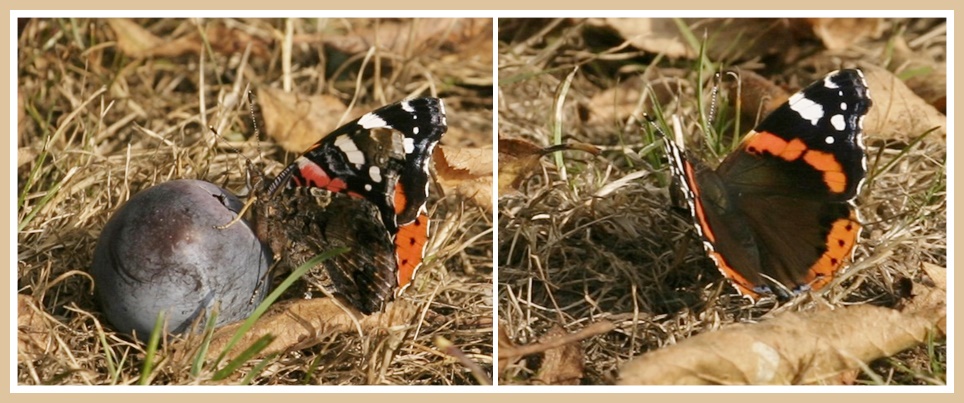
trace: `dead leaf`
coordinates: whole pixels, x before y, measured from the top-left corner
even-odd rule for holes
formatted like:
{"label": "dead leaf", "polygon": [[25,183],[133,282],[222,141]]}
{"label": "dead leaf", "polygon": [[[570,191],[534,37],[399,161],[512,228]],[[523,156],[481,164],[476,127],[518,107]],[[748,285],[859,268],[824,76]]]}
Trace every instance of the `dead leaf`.
{"label": "dead leaf", "polygon": [[892,39],[893,47],[893,58],[890,65],[899,67],[894,71],[898,74],[909,72],[914,73],[904,83],[916,94],[946,116],[947,67],[945,62],[937,62],[928,54],[910,49],[903,36],[897,36]]}
{"label": "dead leaf", "polygon": [[808,18],[807,22],[811,25],[814,35],[819,38],[827,49],[831,51],[847,49],[854,44],[869,38],[874,39],[879,37],[883,31],[885,27],[881,18]]}
{"label": "dead leaf", "polygon": [[158,37],[131,19],[107,19],[108,23],[114,31],[120,51],[133,58],[156,57],[176,57],[188,54],[199,54],[206,40],[212,51],[221,54],[233,54],[242,52],[247,46],[251,46],[253,57],[265,59],[269,55],[268,46],[264,41],[241,30],[227,27],[219,23],[207,24],[204,31],[206,36],[202,39],[200,32],[193,30],[187,34],[180,37],[171,39]]}
{"label": "dead leaf", "polygon": [[[578,341],[548,349],[544,353],[542,365],[534,379],[535,382],[547,385],[578,385],[584,374],[582,345]],[[568,334],[560,325],[556,325],[539,339],[542,343],[554,338],[562,337]]]}
{"label": "dead leaf", "polygon": [[867,64],[861,64],[861,68],[867,80],[873,104],[865,119],[864,128],[867,135],[875,139],[893,140],[906,143],[935,127],[938,129],[927,138],[931,140],[938,139],[943,142],[946,138],[946,116],[941,113],[933,106],[923,100],[912,91],[897,77],[889,71],[883,68]]}
{"label": "dead leaf", "polygon": [[498,157],[499,161],[498,178],[498,193],[500,197],[518,190],[524,180],[528,178],[531,172],[540,166],[539,160],[543,154],[543,148],[525,140],[499,137],[498,142]]}
{"label": "dead leaf", "polygon": [[[570,334],[563,331],[551,337],[543,337],[539,342],[520,346],[514,344],[500,326],[498,357],[501,371],[505,371],[509,365],[528,355],[547,352],[553,349],[563,348],[567,345],[576,344],[585,339],[612,331],[614,326],[611,322],[604,320],[587,326],[574,333]],[[559,353],[559,362],[571,360],[571,352],[563,354]],[[565,373],[570,375],[574,373],[571,369],[559,368],[559,376]],[[556,379],[569,378],[568,375]]]}
{"label": "dead leaf", "polygon": [[492,147],[483,147],[477,148],[440,145],[433,155],[433,158],[440,185],[448,192],[454,192],[467,199],[473,200],[476,204],[490,211],[492,207],[493,156]]}
{"label": "dead leaf", "polygon": [[940,323],[946,320],[945,292],[936,288],[922,286],[915,296],[916,303],[903,311],[868,305],[846,306],[833,310],[805,313],[789,312],[762,323],[735,325],[716,331],[698,335],[671,346],[647,353],[632,360],[621,368],[619,384],[811,384],[839,382],[841,374],[860,368],[870,361],[892,355],[925,342],[934,330],[941,331]]}
{"label": "dead leaf", "polygon": [[[263,87],[258,89],[258,100],[264,122],[265,132],[286,150],[296,153],[300,153],[319,140],[326,134],[335,129],[347,108],[340,100],[335,97],[327,95],[309,95],[289,93],[273,88]],[[346,119],[344,124],[352,119]]]}
{"label": "dead leaf", "polygon": [[18,147],[17,167],[19,168],[24,166],[25,164],[33,162],[36,157],[38,156],[38,152],[31,147]]}
{"label": "dead leaf", "polygon": [[640,100],[644,87],[643,78],[639,75],[635,75],[623,81],[594,95],[590,101],[588,107],[590,113],[589,122],[599,124],[610,124],[623,121],[628,117],[634,114],[639,115],[637,108],[648,104],[649,100]]}
{"label": "dead leaf", "polygon": [[[946,278],[947,268],[924,262],[921,266],[922,270],[930,279],[934,285],[930,287],[915,283],[913,290],[914,296],[903,306],[902,311],[907,312],[923,312],[928,315],[934,306],[943,302],[946,294],[947,280]],[[946,311],[937,312],[943,315],[937,319],[937,328],[942,334],[946,334]]]}
{"label": "dead leaf", "polygon": [[631,116],[641,117],[645,111],[651,110],[652,101],[654,97],[660,105],[665,105],[678,97],[680,84],[684,78],[681,70],[671,69],[662,69],[646,76],[634,75],[623,81],[594,95],[588,104],[589,116],[589,122],[597,124],[614,124],[618,122],[624,122]]}
{"label": "dead leaf", "polygon": [[[706,34],[705,52],[710,59],[749,60],[786,51],[796,40],[784,21],[777,19],[749,18],[738,18],[698,19],[679,19],[686,28],[700,39]],[[645,19],[610,18],[599,20],[590,20],[590,23],[611,27],[636,48],[656,54],[662,54],[671,59],[692,59],[696,57],[698,49],[690,46],[685,40],[675,19],[665,18]],[[731,45],[740,42],[740,47]]]}
{"label": "dead leaf", "polygon": [[151,55],[154,49],[162,45],[165,42],[138,24],[129,19],[123,18],[116,19],[107,19],[107,23],[111,27],[115,34],[118,48],[123,54],[133,58],[142,58]]}
{"label": "dead leaf", "polygon": [[[742,69],[739,73],[739,99],[741,106],[741,116],[752,122],[757,122],[784,103],[791,96],[785,90],[768,79],[752,71]],[[728,85],[731,95],[735,95],[737,83],[731,80],[724,80]]]}
{"label": "dead leaf", "polygon": [[624,38],[634,46],[639,49],[661,54],[673,59],[683,58],[691,60],[697,53],[685,43],[679,29],[673,19],[663,18],[607,18],[599,20],[591,20],[591,22],[600,23],[614,29]]}
{"label": "dead leaf", "polygon": [[18,354],[24,354],[32,356],[40,356],[50,354],[49,349],[56,348],[57,344],[51,342],[50,336],[53,332],[45,315],[43,308],[38,306],[36,302],[32,297],[18,293],[17,330]]}
{"label": "dead leaf", "polygon": [[[425,19],[383,19],[375,20],[370,24],[356,27],[344,35],[325,35],[322,39],[326,45],[332,46],[345,53],[352,54],[364,53],[372,46],[377,44],[379,48],[400,51],[406,49],[410,52],[418,52],[445,45],[456,47],[464,46],[468,38],[483,36],[488,31],[489,59],[491,59],[491,19],[431,18]],[[313,41],[312,37],[299,36],[300,41]]]}
{"label": "dead leaf", "polygon": [[595,155],[599,154],[598,148],[589,144],[581,143],[572,143],[556,145],[543,148],[525,140],[500,137],[498,141],[498,154],[499,158],[498,167],[498,181],[499,197],[515,192],[534,170],[540,166],[540,158],[545,155],[556,151],[573,150],[585,151]]}
{"label": "dead leaf", "polygon": [[[345,333],[356,332],[356,319],[363,333],[409,323],[418,312],[417,307],[404,300],[398,300],[391,304],[385,312],[366,316],[359,314],[356,318],[329,298],[315,298],[283,301],[273,305],[240,340],[229,353],[228,357],[235,356],[250,346],[257,340],[268,333],[276,337],[266,349],[261,351],[260,356],[281,352],[311,347],[321,341],[323,336],[333,333]],[[209,358],[217,357],[225,348],[243,322],[238,322],[218,329],[215,333],[209,347]]]}

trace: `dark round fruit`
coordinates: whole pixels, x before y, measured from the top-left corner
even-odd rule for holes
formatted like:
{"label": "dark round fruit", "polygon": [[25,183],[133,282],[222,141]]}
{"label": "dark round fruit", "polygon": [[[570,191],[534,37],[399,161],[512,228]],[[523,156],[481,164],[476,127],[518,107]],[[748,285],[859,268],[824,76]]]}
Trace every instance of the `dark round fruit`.
{"label": "dark round fruit", "polygon": [[165,311],[168,332],[184,333],[198,317],[217,309],[217,326],[246,318],[264,297],[270,282],[266,275],[271,262],[271,252],[256,237],[247,222],[239,221],[224,229],[214,228],[231,222],[243,205],[235,196],[211,183],[195,180],[175,180],[158,185],[136,194],[113,215],[102,231],[95,250],[91,272],[95,281],[96,294],[108,321],[118,330],[125,333],[135,332],[138,338],[145,340],[153,329],[159,313]]}

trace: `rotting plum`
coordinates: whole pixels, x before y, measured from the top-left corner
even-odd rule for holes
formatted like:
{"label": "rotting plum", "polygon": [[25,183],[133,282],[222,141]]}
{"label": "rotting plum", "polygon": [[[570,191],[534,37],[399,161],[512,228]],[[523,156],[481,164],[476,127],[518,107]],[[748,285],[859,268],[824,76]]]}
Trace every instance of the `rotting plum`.
{"label": "rotting plum", "polygon": [[272,255],[267,247],[257,239],[248,223],[242,220],[222,229],[215,227],[225,225],[235,218],[242,205],[239,199],[229,192],[211,183],[197,180],[174,180],[157,185],[136,194],[111,217],[101,233],[94,254],[92,270],[97,298],[108,321],[120,332],[133,333],[144,341],[150,333],[160,312],[166,310],[167,330],[172,333],[184,333],[199,316],[218,309],[217,326],[246,318],[264,297],[270,282],[267,277]]}

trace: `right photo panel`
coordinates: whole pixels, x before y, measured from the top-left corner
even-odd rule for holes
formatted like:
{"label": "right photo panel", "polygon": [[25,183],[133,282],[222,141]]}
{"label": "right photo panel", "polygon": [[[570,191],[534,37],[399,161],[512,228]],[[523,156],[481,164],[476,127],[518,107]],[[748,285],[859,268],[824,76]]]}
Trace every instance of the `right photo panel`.
{"label": "right photo panel", "polygon": [[676,384],[751,385],[946,385],[947,218],[947,20],[942,18],[499,18],[498,23],[498,245],[499,385],[655,385]]}

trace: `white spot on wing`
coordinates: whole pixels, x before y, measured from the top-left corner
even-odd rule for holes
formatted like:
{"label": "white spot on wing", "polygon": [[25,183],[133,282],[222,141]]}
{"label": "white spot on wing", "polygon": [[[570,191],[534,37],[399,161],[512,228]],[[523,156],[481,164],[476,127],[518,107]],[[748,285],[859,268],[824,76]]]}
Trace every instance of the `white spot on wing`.
{"label": "white spot on wing", "polygon": [[405,101],[401,103],[401,106],[404,111],[411,113],[413,113],[415,110],[411,105],[409,101]]}
{"label": "white spot on wing", "polygon": [[837,84],[832,81],[832,78],[836,76],[838,72],[839,71],[835,71],[828,74],[824,77],[824,86],[830,89],[840,88]]}
{"label": "white spot on wing", "polygon": [[417,135],[418,133],[419,135],[419,126],[418,128],[417,126],[413,128],[413,134]]}
{"label": "white spot on wing", "polygon": [[374,182],[379,183],[382,181],[382,177],[380,172],[380,168],[377,166],[371,166],[369,170],[369,175]]}
{"label": "white spot on wing", "polygon": [[829,144],[833,144],[835,142],[835,138],[832,136],[827,136],[825,139],[825,143],[829,145]]}
{"label": "white spot on wing", "polygon": [[846,102],[841,102],[840,107],[840,108],[842,111],[846,111],[848,108],[848,106]]}
{"label": "white spot on wing", "polygon": [[441,121],[442,125],[447,125],[446,120],[446,116],[445,107],[443,102],[440,98],[439,101],[439,108],[441,116]]}
{"label": "white spot on wing", "polygon": [[410,154],[415,151],[414,150],[415,148],[414,143],[414,139],[406,137],[405,139],[404,137],[403,144],[404,150],[406,154]]}
{"label": "white spot on wing", "polygon": [[371,191],[372,189],[372,185],[366,183],[364,187],[366,191]]}
{"label": "white spot on wing", "polygon": [[812,125],[816,125],[819,120],[823,117],[824,111],[822,106],[807,98],[801,93],[797,93],[789,98],[789,107],[806,120],[810,121]]}
{"label": "white spot on wing", "polygon": [[366,129],[381,128],[391,128],[386,121],[379,116],[373,113],[367,113],[361,117],[358,121],[359,125]]}
{"label": "white spot on wing", "polygon": [[843,131],[846,127],[844,117],[842,114],[836,114],[830,118],[830,122],[831,124],[835,129],[839,131]]}
{"label": "white spot on wing", "polygon": [[361,165],[365,163],[365,156],[357,147],[355,143],[349,136],[345,135],[346,136],[339,136],[334,142],[336,147],[343,152],[350,163],[357,165]]}

